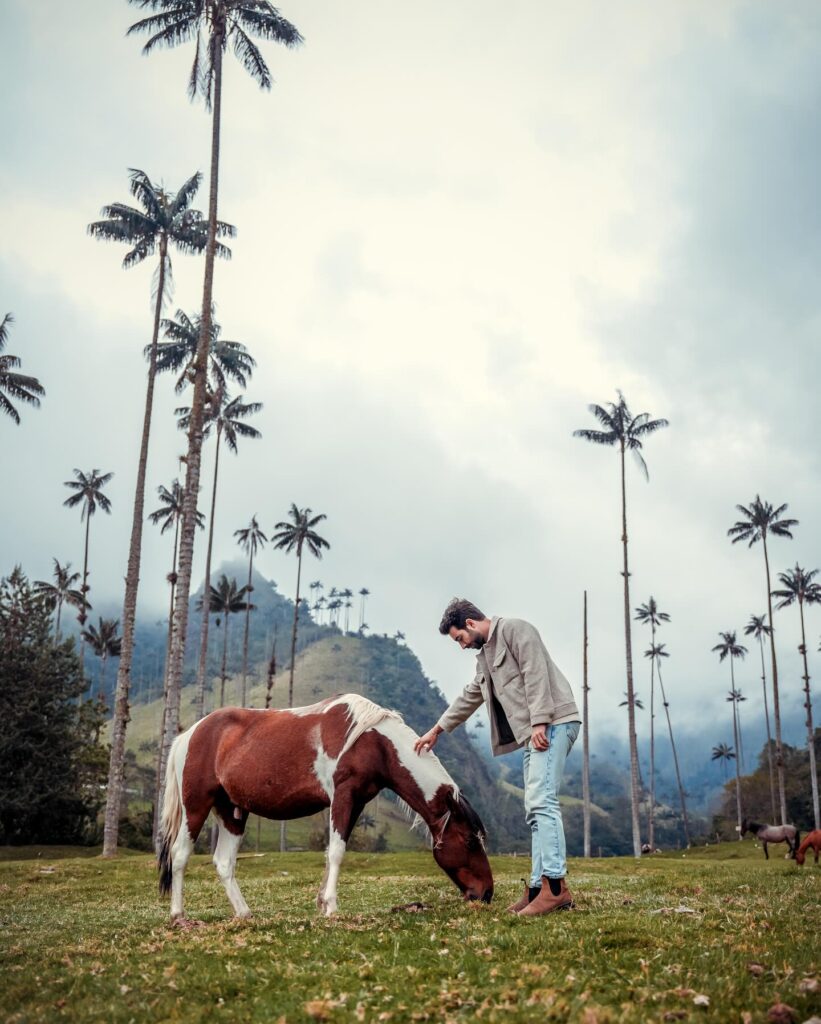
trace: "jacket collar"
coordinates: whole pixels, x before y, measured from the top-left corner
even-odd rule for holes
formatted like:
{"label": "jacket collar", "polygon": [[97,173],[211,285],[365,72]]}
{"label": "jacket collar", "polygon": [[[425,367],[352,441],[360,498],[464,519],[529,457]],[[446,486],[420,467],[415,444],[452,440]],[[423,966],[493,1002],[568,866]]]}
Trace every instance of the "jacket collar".
{"label": "jacket collar", "polygon": [[495,642],[494,635],[498,624],[500,620],[500,616],[493,616],[491,619],[491,624],[487,640],[484,646],[486,647]]}

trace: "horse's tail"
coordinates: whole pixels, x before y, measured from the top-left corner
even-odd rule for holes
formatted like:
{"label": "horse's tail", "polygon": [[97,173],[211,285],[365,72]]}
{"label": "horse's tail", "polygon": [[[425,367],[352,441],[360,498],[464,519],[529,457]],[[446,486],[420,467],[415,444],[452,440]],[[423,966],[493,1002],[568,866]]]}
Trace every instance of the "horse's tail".
{"label": "horse's tail", "polygon": [[167,762],[165,786],[160,825],[158,862],[159,880],[159,890],[162,895],[166,895],[170,892],[172,881],[172,873],[171,852],[179,832],[182,819],[182,801],[177,772],[177,764],[182,734],[172,742]]}

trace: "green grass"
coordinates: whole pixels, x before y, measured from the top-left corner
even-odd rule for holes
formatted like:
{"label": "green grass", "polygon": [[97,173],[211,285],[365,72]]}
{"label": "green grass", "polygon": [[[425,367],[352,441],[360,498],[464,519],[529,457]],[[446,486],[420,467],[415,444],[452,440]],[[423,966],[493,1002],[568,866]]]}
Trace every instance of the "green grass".
{"label": "green grass", "polygon": [[[766,862],[750,842],[634,861],[627,858],[572,862],[569,879],[579,910],[526,921],[504,913],[505,903],[518,896],[527,863],[521,858],[495,857],[496,897],[491,907],[465,905],[428,854],[348,854],[342,869],[337,918],[318,918],[313,902],[324,864],[321,853],[242,855],[237,878],[256,917],[235,923],[208,857],[193,858],[186,878],[187,912],[202,924],[187,931],[168,927],[168,905],[157,896],[153,859],[142,854],[109,861],[66,854],[67,850],[8,851],[0,864],[0,1018],[8,1022],[251,1021],[581,1021],[585,1024],[677,1020],[721,1022],[765,1021],[767,1010],[779,998],[797,1009],[799,1022],[817,1012],[818,923],[821,918],[821,871],[810,864],[801,869],[779,857]],[[431,906],[421,913],[391,912],[391,907],[417,899]],[[683,906],[695,913],[657,913]],[[696,996],[707,996],[710,1005],[698,1006]]]}

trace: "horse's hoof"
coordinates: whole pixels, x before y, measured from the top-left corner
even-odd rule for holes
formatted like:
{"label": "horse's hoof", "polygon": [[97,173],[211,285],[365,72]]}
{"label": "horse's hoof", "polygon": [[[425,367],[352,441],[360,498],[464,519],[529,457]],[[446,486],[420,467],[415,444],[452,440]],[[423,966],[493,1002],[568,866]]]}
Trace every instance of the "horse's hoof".
{"label": "horse's hoof", "polygon": [[249,910],[242,913],[235,914],[234,920],[240,922],[245,921],[252,920],[253,916],[252,912]]}

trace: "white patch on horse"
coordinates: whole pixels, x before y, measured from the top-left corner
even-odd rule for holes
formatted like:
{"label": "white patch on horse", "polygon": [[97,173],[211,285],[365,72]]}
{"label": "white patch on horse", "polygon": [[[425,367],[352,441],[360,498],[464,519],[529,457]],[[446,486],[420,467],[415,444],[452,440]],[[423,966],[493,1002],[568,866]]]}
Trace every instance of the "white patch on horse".
{"label": "white patch on horse", "polygon": [[322,746],[320,730],[318,726],[312,731],[311,739],[315,745],[316,753],[313,769],[322,787],[329,799],[333,800],[334,788],[334,776],[339,758],[331,758]]}
{"label": "white patch on horse", "polygon": [[373,727],[392,742],[401,765],[408,771],[419,787],[426,802],[430,802],[442,784],[452,787],[454,795],[458,800],[459,791],[457,786],[435,754],[429,751],[418,756],[412,746],[418,736],[401,720],[387,719]]}
{"label": "white patch on horse", "polygon": [[[172,871],[171,900],[171,919],[179,919],[183,918],[183,886],[185,868],[195,846],[190,833],[185,805],[182,798],[184,769],[192,736],[199,723],[198,721],[175,739],[171,747],[166,772],[167,776],[171,775],[177,784],[176,797],[179,803],[180,822],[176,837],[170,852]],[[162,830],[167,832],[172,823],[167,820],[166,810],[167,796],[163,805]]]}

